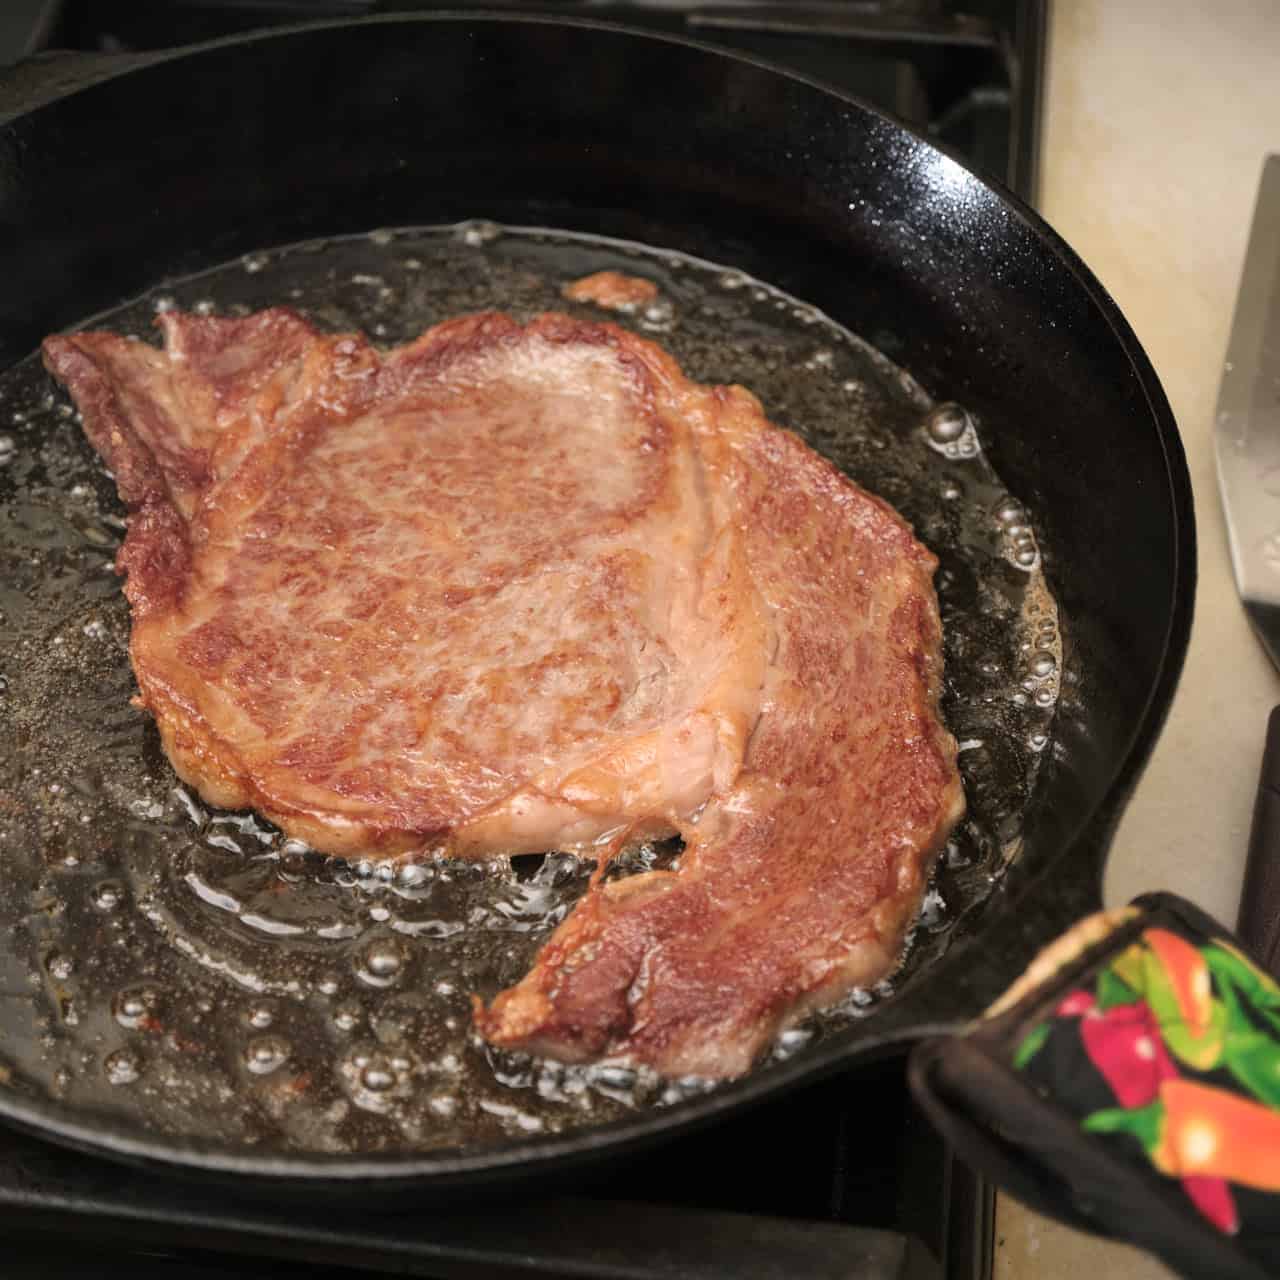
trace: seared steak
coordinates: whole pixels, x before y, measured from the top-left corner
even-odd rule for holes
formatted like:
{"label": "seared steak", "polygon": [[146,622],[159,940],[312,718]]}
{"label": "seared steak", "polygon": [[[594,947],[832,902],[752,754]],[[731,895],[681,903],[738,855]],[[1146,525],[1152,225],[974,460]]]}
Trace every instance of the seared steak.
{"label": "seared steak", "polygon": [[356,335],[323,335],[287,309],[238,319],[164,315],[165,350],[102,332],[47,339],[45,363],[68,387],[132,514],[118,562],[135,617],[130,651],[140,690],[177,772],[216,805],[257,810],[320,850],[374,856],[411,850],[477,857],[558,848],[596,850],[602,863],[629,839],[678,832],[687,842],[679,869],[594,884],[521,983],[477,1016],[492,1041],[575,1059],[617,1055],[671,1073],[738,1074],[783,1022],[894,965],[934,855],[963,806],[951,739],[936,716],[941,644],[930,556],[896,514],[766,419],[748,392],[691,384],[661,349],[615,327],[546,314],[524,327],[497,313],[453,320],[384,355]]}

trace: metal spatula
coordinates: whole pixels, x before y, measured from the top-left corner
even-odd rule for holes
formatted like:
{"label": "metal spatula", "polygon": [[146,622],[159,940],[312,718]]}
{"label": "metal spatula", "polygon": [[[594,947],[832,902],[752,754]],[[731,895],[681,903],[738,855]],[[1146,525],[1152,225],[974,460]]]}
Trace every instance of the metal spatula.
{"label": "metal spatula", "polygon": [[[1280,669],[1280,154],[1265,161],[1219,395],[1215,433],[1216,456],[1235,577],[1247,614],[1274,664]],[[1246,867],[1238,929],[1272,974],[1280,975],[1280,710],[1278,706],[1270,715]]]}

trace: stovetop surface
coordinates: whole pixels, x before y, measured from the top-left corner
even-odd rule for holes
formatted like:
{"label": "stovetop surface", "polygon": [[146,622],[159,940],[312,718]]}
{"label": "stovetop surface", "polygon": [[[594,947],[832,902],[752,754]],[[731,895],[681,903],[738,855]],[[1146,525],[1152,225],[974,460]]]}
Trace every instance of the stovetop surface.
{"label": "stovetop surface", "polygon": [[340,20],[380,14],[475,8],[611,19],[720,44],[778,62],[871,102],[961,152],[976,169],[999,180],[1032,203],[1036,194],[1040,107],[1047,0],[369,0],[6,0],[0,19],[0,66],[43,51],[132,52],[159,49],[311,19]]}
{"label": "stovetop surface", "polygon": [[504,1200],[476,1195],[442,1204],[401,1194],[393,1204],[361,1199],[289,1202],[255,1192],[135,1171],[17,1134],[0,1134],[0,1227],[6,1239],[5,1277],[81,1275],[87,1262],[108,1260],[140,1279],[194,1269],[201,1275],[289,1276],[291,1267],[306,1265],[310,1275],[386,1272],[436,1277],[579,1275],[693,1280],[777,1276],[856,1276],[863,1280],[957,1280],[990,1275],[992,1206],[990,1191],[953,1158],[909,1101],[900,1059],[891,1059],[797,1093],[617,1166],[606,1166],[533,1196],[526,1187]]}

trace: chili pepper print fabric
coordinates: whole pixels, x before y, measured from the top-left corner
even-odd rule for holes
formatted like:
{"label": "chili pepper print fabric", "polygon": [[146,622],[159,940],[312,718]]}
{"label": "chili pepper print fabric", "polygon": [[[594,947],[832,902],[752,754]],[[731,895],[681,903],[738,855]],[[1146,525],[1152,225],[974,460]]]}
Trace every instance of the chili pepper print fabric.
{"label": "chili pepper print fabric", "polygon": [[1080,1115],[1084,1131],[1101,1136],[1181,1185],[1189,1205],[1222,1234],[1236,1236],[1245,1219],[1271,1226],[1280,1218],[1280,987],[1225,939],[1198,945],[1170,929],[1148,928],[1084,984],[1069,992],[1017,1043],[1013,1063],[1042,1090]]}

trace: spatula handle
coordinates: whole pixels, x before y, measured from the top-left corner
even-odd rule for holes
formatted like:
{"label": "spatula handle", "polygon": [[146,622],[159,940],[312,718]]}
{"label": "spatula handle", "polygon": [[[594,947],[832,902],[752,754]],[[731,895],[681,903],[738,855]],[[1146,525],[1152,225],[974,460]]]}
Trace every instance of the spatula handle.
{"label": "spatula handle", "polygon": [[1280,979],[1280,707],[1276,707],[1269,717],[1264,751],[1253,816],[1237,929],[1240,935],[1269,973]]}

